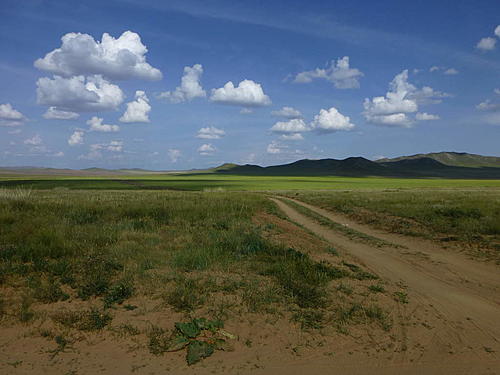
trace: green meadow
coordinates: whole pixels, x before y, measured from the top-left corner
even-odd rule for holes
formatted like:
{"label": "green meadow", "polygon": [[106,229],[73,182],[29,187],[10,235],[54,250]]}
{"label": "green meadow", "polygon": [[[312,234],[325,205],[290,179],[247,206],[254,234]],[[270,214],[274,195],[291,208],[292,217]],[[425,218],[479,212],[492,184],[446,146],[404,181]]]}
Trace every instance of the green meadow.
{"label": "green meadow", "polygon": [[123,176],[48,176],[14,175],[0,177],[0,187],[7,188],[22,187],[36,189],[50,189],[57,188],[80,189],[119,190],[169,190],[200,191],[214,189],[232,191],[312,190],[389,189],[436,188],[500,188],[500,180],[467,180],[461,179],[403,178],[359,177],[349,177],[323,176],[319,177],[289,176],[250,176],[207,174],[167,174],[169,175]]}

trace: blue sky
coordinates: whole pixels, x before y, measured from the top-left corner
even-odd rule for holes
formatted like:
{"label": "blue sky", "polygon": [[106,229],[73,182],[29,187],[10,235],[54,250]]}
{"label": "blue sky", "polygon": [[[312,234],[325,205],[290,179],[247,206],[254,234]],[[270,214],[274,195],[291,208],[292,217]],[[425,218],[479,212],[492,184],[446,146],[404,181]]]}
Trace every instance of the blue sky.
{"label": "blue sky", "polygon": [[500,3],[496,1],[348,1],[154,1],[150,0],[102,1],[28,1],[4,0],[0,6],[0,165],[84,168],[94,166],[109,168],[135,167],[166,170],[209,167],[226,162],[272,165],[307,158],[363,156],[371,159],[424,152],[457,151],[500,156]]}

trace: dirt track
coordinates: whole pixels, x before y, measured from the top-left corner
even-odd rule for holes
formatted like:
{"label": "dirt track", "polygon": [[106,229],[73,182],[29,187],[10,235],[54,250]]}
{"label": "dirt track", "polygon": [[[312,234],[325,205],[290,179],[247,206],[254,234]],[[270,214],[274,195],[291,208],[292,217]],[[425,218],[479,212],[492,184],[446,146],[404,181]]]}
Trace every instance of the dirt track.
{"label": "dirt track", "polygon": [[[301,214],[281,200],[273,199],[284,213],[292,220],[325,239],[346,253],[355,257],[383,279],[405,286],[411,302],[406,310],[400,312],[398,326],[394,328],[403,339],[406,347],[389,355],[385,353],[378,358],[353,358],[348,362],[338,361],[334,364],[322,364],[320,359],[294,367],[293,371],[277,368],[275,373],[330,373],[337,369],[349,374],[495,374],[500,373],[500,307],[499,303],[500,275],[498,267],[467,259],[461,254],[447,250],[427,241],[383,232],[355,223],[343,216],[298,201],[294,201],[331,220],[372,236],[403,246],[402,248],[380,248],[353,241]],[[411,318],[422,324],[407,324],[406,318]]]}

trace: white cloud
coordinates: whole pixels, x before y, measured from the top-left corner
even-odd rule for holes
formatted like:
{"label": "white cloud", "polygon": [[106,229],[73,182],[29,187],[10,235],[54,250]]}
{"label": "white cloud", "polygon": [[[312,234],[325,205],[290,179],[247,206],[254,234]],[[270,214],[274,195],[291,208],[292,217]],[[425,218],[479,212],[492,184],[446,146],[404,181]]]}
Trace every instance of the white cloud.
{"label": "white cloud", "polygon": [[440,67],[436,66],[432,66],[429,70],[429,72],[433,72],[441,70],[440,69]]}
{"label": "white cloud", "polygon": [[99,74],[114,80],[136,79],[159,80],[163,77],[161,71],[147,63],[145,55],[148,50],[142,43],[139,35],[129,30],[116,39],[105,32],[102,36],[102,41],[95,41],[93,37],[87,34],[77,33],[68,33],[61,38],[62,46],[46,54],[44,58],[37,59],[34,63],[35,67],[42,70],[66,77],[78,75],[90,75]]}
{"label": "white cloud", "polygon": [[120,130],[120,126],[116,125],[103,124],[103,118],[98,118],[100,117],[93,116],[91,119],[86,122],[90,127],[90,131],[107,132],[116,132]]}
{"label": "white cloud", "polygon": [[64,152],[60,151],[61,152],[57,152],[52,155],[52,156],[57,157],[64,157]]}
{"label": "white cloud", "polygon": [[198,151],[200,155],[205,156],[211,155],[216,152],[217,149],[212,145],[210,144],[204,144],[200,146],[197,151]]}
{"label": "white cloud", "polygon": [[197,135],[196,136],[197,138],[206,139],[219,139],[225,136],[225,131],[212,126],[208,126],[210,127],[203,127],[199,130]]}
{"label": "white cloud", "polygon": [[123,141],[112,140],[109,144],[104,144],[105,149],[112,152],[122,152],[123,150]]}
{"label": "white cloud", "polygon": [[332,132],[346,130],[351,130],[356,126],[350,122],[350,118],[341,114],[336,108],[332,107],[329,110],[321,109],[319,114],[315,116],[313,121],[311,124],[311,128],[317,131],[322,132]]}
{"label": "white cloud", "polygon": [[297,141],[302,140],[304,139],[302,135],[303,134],[297,133],[294,133],[290,134],[283,134],[281,135],[281,139],[286,140],[290,140]]}
{"label": "white cloud", "polygon": [[26,119],[24,115],[20,112],[12,107],[10,103],[0,104],[0,126],[6,126],[10,127],[22,125]]}
{"label": "white cloud", "polygon": [[441,118],[437,115],[431,114],[429,114],[425,112],[421,113],[420,112],[416,114],[416,120],[421,121],[438,120]]}
{"label": "white cloud", "polygon": [[201,64],[196,64],[191,67],[187,66],[184,69],[184,74],[181,80],[181,86],[177,87],[173,92],[168,91],[164,92],[159,95],[160,98],[165,98],[169,100],[173,103],[178,103],[188,101],[198,97],[206,97],[206,93],[203,89],[200,83],[200,79],[203,72],[203,68]]}
{"label": "white cloud", "polygon": [[240,111],[241,114],[249,114],[253,113],[253,110],[249,108],[242,108]]}
{"label": "white cloud", "polygon": [[55,107],[51,106],[47,110],[43,115],[44,119],[65,120],[71,120],[79,118],[79,114],[74,112],[68,111],[59,110]]}
{"label": "white cloud", "polygon": [[446,75],[455,75],[459,74],[459,71],[457,69],[453,68],[449,68],[444,71],[445,76]]}
{"label": "white cloud", "polygon": [[21,129],[15,129],[8,131],[8,134],[15,135],[15,134],[19,134],[21,133]]}
{"label": "white cloud", "polygon": [[43,142],[42,137],[41,139],[40,135],[36,134],[31,138],[24,140],[24,144],[28,145],[37,146],[41,145]]}
{"label": "white cloud", "polygon": [[272,126],[270,130],[276,133],[299,133],[309,131],[310,129],[303,119],[292,119],[288,121],[283,121],[277,122]]}
{"label": "white cloud", "polygon": [[168,155],[172,163],[176,163],[180,157],[181,155],[181,151],[177,149],[169,149],[168,151]]}
{"label": "white cloud", "polygon": [[477,43],[476,48],[482,51],[487,51],[494,50],[496,45],[497,40],[495,38],[491,37],[486,37],[484,38],[483,38]]}
{"label": "white cloud", "polygon": [[500,95],[500,89],[499,88],[495,88],[497,89],[494,89],[494,93],[498,95]]}
{"label": "white cloud", "polygon": [[76,130],[70,137],[68,140],[68,144],[71,146],[73,146],[83,144],[84,138],[84,132],[81,130]]}
{"label": "white cloud", "polygon": [[242,80],[236,88],[230,80],[222,88],[212,89],[210,100],[217,103],[248,107],[253,107],[266,106],[271,104],[271,100],[264,92],[261,85],[251,80]]}
{"label": "white cloud", "polygon": [[110,83],[100,76],[96,75],[91,77],[77,76],[66,78],[56,76],[52,79],[46,77],[40,78],[37,82],[37,103],[41,105],[53,106],[58,110],[73,112],[98,111],[115,110],[123,103],[124,95],[121,89],[116,85]]}
{"label": "white cloud", "polygon": [[272,154],[279,154],[283,152],[286,147],[287,146],[282,145],[279,143],[275,141],[272,141],[267,147],[267,153]]}
{"label": "white cloud", "polygon": [[419,105],[436,104],[441,102],[442,98],[449,97],[450,95],[433,89],[433,88],[426,86],[421,89],[416,88],[415,86],[408,82],[408,71],[406,70],[397,75],[390,84],[389,90],[384,97],[375,97],[371,99],[366,98],[363,105],[365,119],[370,123],[389,126],[411,127],[414,121],[412,114],[418,111]]}
{"label": "white cloud", "polygon": [[494,32],[496,36],[500,38],[500,25],[499,25],[495,28]]}
{"label": "white cloud", "polygon": [[500,103],[494,103],[489,100],[489,99],[482,102],[476,106],[477,109],[483,111],[495,111],[500,110]]}
{"label": "white cloud", "polygon": [[[79,159],[94,160],[102,159],[103,155],[102,151],[108,151],[114,153],[121,153],[123,150],[123,141],[113,140],[108,143],[92,144],[91,143],[89,153],[82,155],[78,157]],[[114,156],[113,159],[119,158],[120,157]]]}
{"label": "white cloud", "polygon": [[291,119],[303,118],[301,112],[296,109],[292,107],[285,106],[280,109],[281,110],[273,111],[272,110],[271,115],[277,117],[281,117]]}
{"label": "white cloud", "polygon": [[124,114],[120,117],[119,121],[126,123],[146,123],[150,122],[148,115],[151,110],[151,107],[149,103],[149,100],[144,91],[138,90],[135,94],[135,101],[127,103],[127,108]]}
{"label": "white cloud", "polygon": [[350,68],[349,61],[349,56],[342,57],[344,58],[340,58],[335,62],[333,59],[325,69],[317,68],[314,70],[301,72],[297,74],[293,82],[298,83],[308,83],[315,79],[324,79],[331,82],[339,89],[347,89],[360,88],[359,80],[364,74],[356,68]]}
{"label": "white cloud", "polygon": [[7,104],[0,104],[0,119],[5,120],[15,120],[19,121],[24,119],[24,115],[20,112],[14,109],[10,103],[5,103]]}

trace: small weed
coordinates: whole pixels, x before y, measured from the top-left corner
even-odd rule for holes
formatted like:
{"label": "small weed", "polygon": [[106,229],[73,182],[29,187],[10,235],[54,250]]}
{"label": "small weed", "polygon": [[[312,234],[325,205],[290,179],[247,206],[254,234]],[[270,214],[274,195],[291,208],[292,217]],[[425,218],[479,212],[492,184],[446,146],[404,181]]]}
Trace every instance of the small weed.
{"label": "small weed", "polygon": [[203,304],[205,301],[205,297],[204,288],[198,280],[191,279],[183,277],[181,277],[176,280],[174,287],[165,296],[165,301],[178,311],[192,311]]}
{"label": "small weed", "polygon": [[35,278],[30,281],[30,286],[33,290],[33,297],[37,300],[44,303],[53,303],[62,300],[66,300],[70,297],[68,294],[62,291],[61,286],[53,277],[49,277],[48,279],[44,280],[45,279]]}
{"label": "small weed", "polygon": [[347,284],[342,283],[338,285],[337,290],[347,295],[351,295],[353,294],[353,290],[352,286],[351,286]]}
{"label": "small weed", "polygon": [[394,293],[395,300],[400,303],[407,304],[409,303],[408,294],[402,291],[398,291]]}
{"label": "small weed", "polygon": [[31,297],[27,295],[23,295],[18,316],[20,321],[24,323],[29,321],[32,320],[35,314],[34,313],[31,309],[32,302],[33,302]]}
{"label": "small weed", "polygon": [[133,295],[134,289],[131,281],[127,280],[122,280],[109,287],[104,297],[104,301],[105,307],[110,307],[115,304],[122,304],[125,300],[129,298]]}
{"label": "small weed", "polygon": [[92,309],[86,311],[80,312],[71,312],[67,311],[58,313],[53,316],[53,319],[57,322],[67,327],[74,328],[85,331],[92,331],[101,330],[110,323],[112,319],[111,315],[105,312],[99,310],[95,308],[90,308]]}
{"label": "small weed", "polygon": [[231,349],[227,342],[227,338],[235,338],[234,336],[222,330],[223,324],[221,321],[212,321],[201,318],[199,319],[194,319],[189,322],[181,323],[175,323],[175,329],[169,334],[159,327],[153,326],[149,334],[149,348],[151,353],[158,355],[165,352],[178,351],[187,348],[186,359],[188,365],[192,365],[212,355],[215,350],[229,350]]}
{"label": "small weed", "polygon": [[301,324],[301,329],[319,329],[324,327],[323,320],[324,322],[324,315],[323,311],[316,309],[302,309],[298,311],[293,315],[293,320]]}
{"label": "small weed", "polygon": [[333,247],[328,247],[326,250],[326,252],[334,256],[339,256],[339,254],[338,250]]}
{"label": "small weed", "polygon": [[376,293],[383,293],[385,292],[385,288],[382,285],[378,284],[373,284],[375,285],[370,285],[368,288],[371,292]]}

